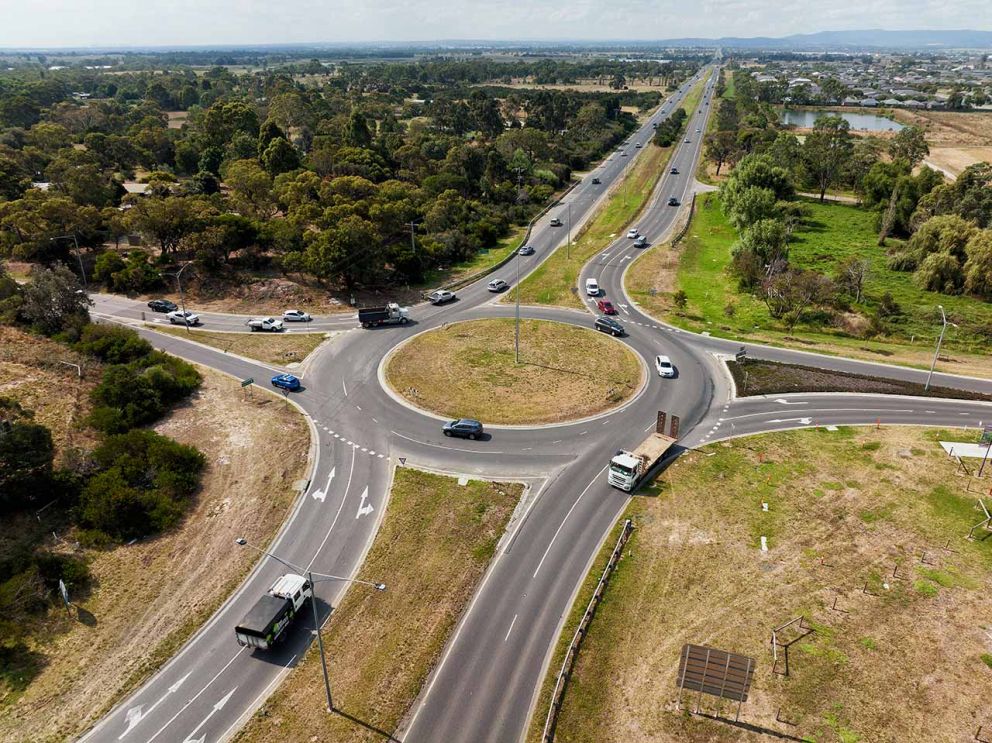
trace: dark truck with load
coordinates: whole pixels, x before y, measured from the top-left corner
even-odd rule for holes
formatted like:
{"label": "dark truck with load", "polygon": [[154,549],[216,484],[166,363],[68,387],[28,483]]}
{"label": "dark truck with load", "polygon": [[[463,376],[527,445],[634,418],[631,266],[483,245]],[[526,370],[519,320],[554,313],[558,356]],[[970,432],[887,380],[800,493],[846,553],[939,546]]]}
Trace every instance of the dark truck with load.
{"label": "dark truck with load", "polygon": [[406,308],[401,308],[396,302],[391,302],[384,306],[376,307],[360,308],[358,311],[358,319],[363,328],[367,328],[385,324],[406,324],[409,320],[409,316]]}
{"label": "dark truck with load", "polygon": [[286,574],[277,579],[268,590],[254,605],[235,628],[236,637],[239,645],[267,650],[280,640],[286,629],[307,600],[312,600],[313,588],[310,582],[300,575]]}

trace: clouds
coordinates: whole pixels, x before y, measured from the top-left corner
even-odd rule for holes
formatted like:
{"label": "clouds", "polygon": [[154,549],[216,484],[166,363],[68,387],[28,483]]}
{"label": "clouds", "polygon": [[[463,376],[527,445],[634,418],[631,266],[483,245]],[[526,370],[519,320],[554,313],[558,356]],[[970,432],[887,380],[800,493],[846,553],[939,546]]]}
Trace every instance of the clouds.
{"label": "clouds", "polygon": [[806,0],[548,0],[297,0],[287,3],[256,0],[93,0],[82,2],[59,0],[0,0],[0,47],[186,45],[384,41],[427,41],[443,39],[542,39],[637,40],[695,36],[773,36],[829,30],[863,28],[915,29],[992,28],[992,15],[987,0]]}

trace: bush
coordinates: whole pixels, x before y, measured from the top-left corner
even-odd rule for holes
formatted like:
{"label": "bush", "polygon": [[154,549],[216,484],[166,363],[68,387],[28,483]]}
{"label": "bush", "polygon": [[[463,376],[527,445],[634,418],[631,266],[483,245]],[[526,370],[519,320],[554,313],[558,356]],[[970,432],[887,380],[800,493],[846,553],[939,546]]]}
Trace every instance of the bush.
{"label": "bush", "polygon": [[149,355],[153,350],[152,346],[131,329],[113,325],[89,324],[83,328],[80,340],[75,345],[76,350],[96,357],[103,361],[113,364],[128,363]]}

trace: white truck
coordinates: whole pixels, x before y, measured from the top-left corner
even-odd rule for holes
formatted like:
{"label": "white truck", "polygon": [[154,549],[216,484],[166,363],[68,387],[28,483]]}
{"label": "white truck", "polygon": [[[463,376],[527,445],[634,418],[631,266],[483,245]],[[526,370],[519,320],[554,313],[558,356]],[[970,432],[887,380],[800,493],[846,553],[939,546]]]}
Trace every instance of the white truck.
{"label": "white truck", "polygon": [[626,492],[632,492],[637,488],[675,442],[676,438],[657,432],[653,432],[637,447],[633,451],[619,450],[611,460],[608,472],[608,480],[609,484]]}
{"label": "white truck", "polygon": [[289,573],[282,576],[275,581],[266,593],[254,605],[235,628],[236,637],[239,645],[267,650],[280,640],[286,629],[307,600],[313,598],[313,586],[304,576]]}
{"label": "white truck", "polygon": [[265,332],[279,332],[284,330],[284,325],[282,320],[271,317],[257,319],[250,319],[246,323],[252,332],[260,331]]}

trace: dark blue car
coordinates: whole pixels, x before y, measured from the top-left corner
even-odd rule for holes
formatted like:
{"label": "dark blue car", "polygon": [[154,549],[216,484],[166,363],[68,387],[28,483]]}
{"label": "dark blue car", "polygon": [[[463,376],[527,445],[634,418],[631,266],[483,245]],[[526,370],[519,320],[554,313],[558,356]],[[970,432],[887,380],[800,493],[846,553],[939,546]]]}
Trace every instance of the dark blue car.
{"label": "dark blue car", "polygon": [[296,391],[300,389],[301,385],[300,380],[292,374],[281,374],[272,377],[271,384],[275,387],[290,391]]}

